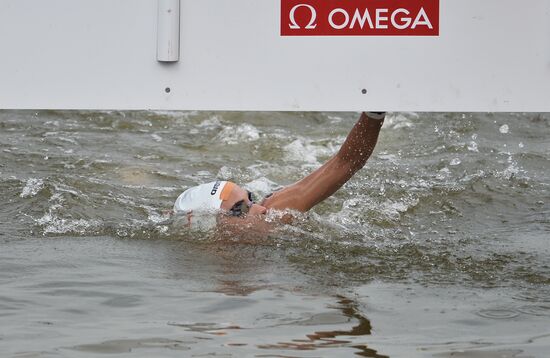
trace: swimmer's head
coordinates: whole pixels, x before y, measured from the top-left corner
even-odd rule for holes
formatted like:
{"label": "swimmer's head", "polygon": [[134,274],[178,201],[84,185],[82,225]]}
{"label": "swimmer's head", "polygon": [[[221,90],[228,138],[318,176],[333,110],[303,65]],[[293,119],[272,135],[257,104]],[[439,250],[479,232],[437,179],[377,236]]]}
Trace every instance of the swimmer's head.
{"label": "swimmer's head", "polygon": [[188,189],[181,194],[176,201],[174,207],[175,214],[185,214],[188,222],[187,225],[192,226],[195,222],[200,228],[209,229],[217,224],[216,217],[218,213],[224,213],[234,216],[257,215],[266,213],[266,208],[255,203],[249,192],[233,183],[225,181],[218,181],[196,186]]}
{"label": "swimmer's head", "polygon": [[264,206],[257,204],[253,195],[250,191],[244,189],[236,185],[235,185],[230,194],[228,198],[222,202],[221,208],[227,213],[232,216],[241,217],[248,215],[254,215],[265,214],[267,210]]}
{"label": "swimmer's head", "polygon": [[234,183],[225,181],[218,181],[196,186],[188,189],[181,194],[177,199],[174,206],[174,211],[177,213],[185,213],[192,212],[196,213],[201,212],[214,212],[220,210],[222,202],[228,199],[230,192],[234,189],[235,185]]}

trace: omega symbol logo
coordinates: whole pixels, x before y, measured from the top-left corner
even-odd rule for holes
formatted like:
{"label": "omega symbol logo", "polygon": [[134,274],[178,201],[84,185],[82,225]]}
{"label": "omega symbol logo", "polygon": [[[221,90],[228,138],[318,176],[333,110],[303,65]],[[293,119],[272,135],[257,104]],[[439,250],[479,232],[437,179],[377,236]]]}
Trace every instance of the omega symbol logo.
{"label": "omega symbol logo", "polygon": [[297,24],[295,17],[295,14],[296,10],[302,7],[305,7],[309,9],[311,13],[311,17],[309,22],[307,26],[305,26],[305,29],[315,29],[317,26],[316,21],[317,17],[317,13],[314,7],[308,4],[298,4],[292,8],[289,14],[290,23],[289,26],[290,29],[301,29],[301,26]]}

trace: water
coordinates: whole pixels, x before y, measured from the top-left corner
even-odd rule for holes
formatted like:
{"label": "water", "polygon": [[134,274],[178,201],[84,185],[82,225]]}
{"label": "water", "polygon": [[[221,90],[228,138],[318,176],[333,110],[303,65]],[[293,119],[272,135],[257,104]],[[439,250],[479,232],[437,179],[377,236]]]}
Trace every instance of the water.
{"label": "water", "polygon": [[229,237],[222,232],[190,232],[176,227],[166,213],[182,189],[218,178],[235,181],[262,196],[309,173],[336,152],[358,116],[352,113],[300,113],[0,111],[0,278],[0,353],[10,357],[166,356],[311,357],[545,357],[550,347],[550,118],[549,114],[443,114],[401,113],[388,116],[374,157],[346,186],[307,215],[298,215],[292,225],[284,225],[265,236],[249,230],[240,237]]}

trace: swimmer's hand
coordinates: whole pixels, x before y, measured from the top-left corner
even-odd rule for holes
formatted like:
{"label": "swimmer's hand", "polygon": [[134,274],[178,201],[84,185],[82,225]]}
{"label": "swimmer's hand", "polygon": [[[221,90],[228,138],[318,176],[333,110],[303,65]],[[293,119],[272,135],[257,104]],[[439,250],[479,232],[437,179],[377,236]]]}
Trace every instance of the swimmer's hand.
{"label": "swimmer's hand", "polygon": [[369,117],[371,119],[380,120],[384,120],[386,113],[387,112],[364,112],[368,118]]}

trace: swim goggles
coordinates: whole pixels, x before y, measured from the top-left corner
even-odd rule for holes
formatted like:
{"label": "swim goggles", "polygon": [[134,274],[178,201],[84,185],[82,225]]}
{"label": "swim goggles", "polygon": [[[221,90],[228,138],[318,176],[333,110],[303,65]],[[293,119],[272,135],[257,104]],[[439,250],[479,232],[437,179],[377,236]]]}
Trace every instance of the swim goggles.
{"label": "swim goggles", "polygon": [[248,200],[241,200],[235,203],[229,211],[229,215],[232,216],[242,216],[248,213],[250,209],[255,202],[254,200],[254,196],[251,192],[247,190]]}

